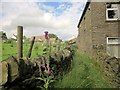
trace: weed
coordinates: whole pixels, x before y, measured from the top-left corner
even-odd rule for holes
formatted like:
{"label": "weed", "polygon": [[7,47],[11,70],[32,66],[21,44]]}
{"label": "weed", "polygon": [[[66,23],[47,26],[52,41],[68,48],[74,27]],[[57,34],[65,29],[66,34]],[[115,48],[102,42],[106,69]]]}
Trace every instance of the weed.
{"label": "weed", "polygon": [[55,77],[49,76],[42,78],[41,77],[35,78],[44,82],[43,86],[41,86],[39,87],[43,90],[47,90],[50,86],[50,84],[54,82],[55,80],[52,79]]}

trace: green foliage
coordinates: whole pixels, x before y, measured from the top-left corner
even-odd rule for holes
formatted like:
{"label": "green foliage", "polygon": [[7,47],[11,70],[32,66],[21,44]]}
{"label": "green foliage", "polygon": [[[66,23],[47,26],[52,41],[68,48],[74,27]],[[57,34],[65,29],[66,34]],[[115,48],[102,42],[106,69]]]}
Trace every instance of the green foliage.
{"label": "green foliage", "polygon": [[48,76],[43,78],[39,77],[35,79],[37,79],[43,81],[44,81],[44,85],[39,88],[46,90],[49,88],[50,84],[54,82],[55,80],[54,81],[52,76]]}
{"label": "green foliage", "polygon": [[73,59],[72,63],[72,67],[71,71],[63,76],[63,79],[59,80],[59,82],[56,82],[56,83],[55,87],[58,88],[110,88],[112,87],[109,83],[104,77],[103,73],[101,72],[99,67],[95,65],[94,66],[94,61],[89,58],[89,57],[84,54],[81,53],[77,51],[74,56]]}

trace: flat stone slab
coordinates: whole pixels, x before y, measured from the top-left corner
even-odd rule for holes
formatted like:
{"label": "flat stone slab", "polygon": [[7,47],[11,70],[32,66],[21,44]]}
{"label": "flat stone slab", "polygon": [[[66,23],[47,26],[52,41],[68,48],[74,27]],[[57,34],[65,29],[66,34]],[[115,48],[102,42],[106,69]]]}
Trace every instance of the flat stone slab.
{"label": "flat stone slab", "polygon": [[3,62],[1,63],[0,61],[0,85],[4,85],[8,80],[8,63],[7,62]]}

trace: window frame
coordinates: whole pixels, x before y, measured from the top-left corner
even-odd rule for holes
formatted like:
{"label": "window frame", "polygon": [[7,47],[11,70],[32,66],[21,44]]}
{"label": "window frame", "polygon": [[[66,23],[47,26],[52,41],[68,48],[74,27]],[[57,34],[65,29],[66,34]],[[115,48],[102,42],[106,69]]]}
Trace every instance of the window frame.
{"label": "window frame", "polygon": [[[106,20],[109,21],[113,21],[116,20],[114,21],[120,20],[120,13],[119,15],[120,12],[118,4],[119,5],[118,3],[116,8],[107,8],[106,6]],[[108,15],[108,11],[110,10],[115,10],[113,11],[117,10],[118,13],[118,17],[116,18],[109,18]]]}
{"label": "window frame", "polygon": [[[119,39],[120,41],[120,37],[107,37],[107,45],[115,45],[115,44],[119,45],[120,44]],[[118,39],[118,42],[109,42],[109,39]]]}

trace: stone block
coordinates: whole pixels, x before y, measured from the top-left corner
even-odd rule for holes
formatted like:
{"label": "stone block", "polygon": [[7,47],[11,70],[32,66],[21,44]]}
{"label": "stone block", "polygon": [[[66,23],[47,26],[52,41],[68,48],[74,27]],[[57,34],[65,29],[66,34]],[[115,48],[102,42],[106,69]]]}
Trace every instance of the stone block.
{"label": "stone block", "polygon": [[8,77],[9,83],[12,82],[18,78],[19,78],[20,74],[19,73],[19,67],[18,62],[16,58],[12,56],[13,57],[10,57],[6,60],[5,60],[8,64]]}
{"label": "stone block", "polygon": [[3,85],[7,83],[8,79],[8,63],[4,61],[5,62],[0,62],[0,70],[1,68],[0,73],[0,85]]}

